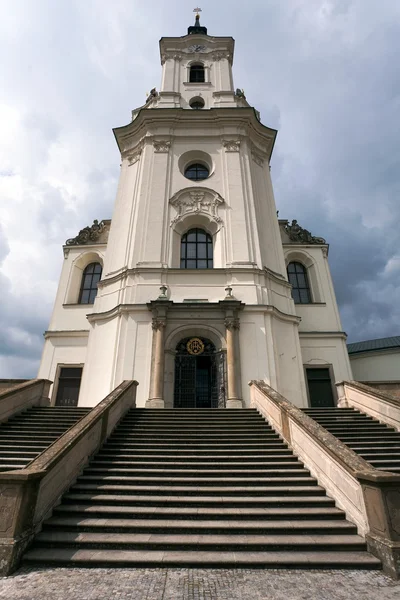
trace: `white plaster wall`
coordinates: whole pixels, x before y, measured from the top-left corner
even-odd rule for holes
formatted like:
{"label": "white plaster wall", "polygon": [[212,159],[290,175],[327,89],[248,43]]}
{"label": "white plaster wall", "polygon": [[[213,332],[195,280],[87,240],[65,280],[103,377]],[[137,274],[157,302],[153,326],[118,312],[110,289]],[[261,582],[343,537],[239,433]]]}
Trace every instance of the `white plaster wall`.
{"label": "white plaster wall", "polygon": [[119,314],[112,318],[93,323],[88,345],[88,358],[86,362],[82,383],[80,401],[80,406],[94,406],[123,381],[135,379],[140,383],[137,392],[137,406],[143,406],[148,398],[150,373],[152,332],[151,325],[151,313],[144,307],[131,314]]}
{"label": "white plaster wall", "polygon": [[[79,337],[70,337],[66,336],[55,337],[49,338],[45,340],[41,363],[39,369],[38,378],[48,379],[56,384],[57,366],[83,366],[86,361],[88,338],[86,334]],[[55,403],[54,390],[54,386],[52,385],[50,391],[50,396]]]}
{"label": "white plaster wall", "polygon": [[350,361],[354,379],[358,381],[383,382],[388,381],[400,381],[400,351],[392,351],[370,352],[358,355],[350,355]]}
{"label": "white plaster wall", "polygon": [[289,263],[294,261],[302,263],[307,269],[308,277],[310,285],[313,304],[295,304],[296,314],[301,317],[300,332],[307,332],[314,331],[323,332],[342,331],[342,327],[328,261],[325,248],[319,246],[293,245],[284,246],[286,266]]}
{"label": "white plaster wall", "polygon": [[65,257],[63,264],[53,310],[48,329],[51,331],[80,331],[89,329],[88,322],[86,316],[93,311],[93,305],[82,305],[78,303],[80,288],[83,272],[86,266],[93,262],[103,262],[106,246],[104,245],[95,245],[91,246],[65,247]]}
{"label": "white plaster wall", "polygon": [[352,379],[352,372],[346,346],[345,339],[339,336],[322,336],[302,335],[300,332],[300,340],[302,360],[304,366],[312,367],[320,365],[333,366],[334,381],[338,381]]}

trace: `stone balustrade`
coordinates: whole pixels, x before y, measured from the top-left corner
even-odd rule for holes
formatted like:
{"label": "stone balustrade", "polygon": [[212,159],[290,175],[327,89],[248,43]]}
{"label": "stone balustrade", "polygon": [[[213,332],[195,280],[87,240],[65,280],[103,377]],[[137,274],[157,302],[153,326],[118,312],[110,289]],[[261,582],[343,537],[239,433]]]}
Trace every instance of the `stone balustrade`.
{"label": "stone balustrade", "polygon": [[338,405],[341,408],[351,407],[367,414],[390,426],[400,431],[400,399],[387,393],[355,381],[343,381],[336,384],[339,398]]}
{"label": "stone balustrade", "polygon": [[25,468],[17,470],[0,473],[0,575],[8,575],[16,569],[23,553],[29,545],[44,520],[59,501],[64,492],[69,488],[127,411],[135,406],[137,381],[125,381]]}
{"label": "stone balustrade", "polygon": [[345,511],[349,519],[357,525],[360,534],[365,536],[370,552],[381,560],[385,571],[394,578],[400,578],[400,475],[375,469],[367,462],[315,421],[269,386],[263,381],[251,381],[251,406],[257,409],[292,448],[311,473],[335,500],[338,506]]}

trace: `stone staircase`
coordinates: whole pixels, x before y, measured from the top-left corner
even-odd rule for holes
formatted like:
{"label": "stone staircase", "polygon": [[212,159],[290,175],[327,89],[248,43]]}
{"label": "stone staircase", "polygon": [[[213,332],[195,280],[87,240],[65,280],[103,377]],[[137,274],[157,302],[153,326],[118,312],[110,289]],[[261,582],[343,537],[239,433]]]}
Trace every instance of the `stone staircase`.
{"label": "stone staircase", "polygon": [[303,411],[311,417],[374,467],[381,470],[400,473],[400,432],[389,426],[380,422],[372,417],[353,408],[308,408]]}
{"label": "stone staircase", "polygon": [[380,562],[366,551],[365,541],[357,535],[356,527],[350,523],[278,435],[255,410],[162,410],[136,409],[129,412],[47,521],[23,559],[26,564],[61,566],[108,567],[226,567],[380,569]]}
{"label": "stone staircase", "polygon": [[0,472],[24,468],[33,460],[79,420],[88,413],[90,409],[82,408],[56,407],[35,407],[17,415],[0,425]]}

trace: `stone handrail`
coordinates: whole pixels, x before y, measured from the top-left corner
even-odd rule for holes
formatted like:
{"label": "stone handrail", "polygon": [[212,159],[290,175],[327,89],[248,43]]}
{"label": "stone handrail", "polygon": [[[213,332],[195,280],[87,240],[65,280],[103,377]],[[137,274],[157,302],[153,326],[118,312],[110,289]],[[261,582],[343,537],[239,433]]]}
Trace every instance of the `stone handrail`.
{"label": "stone handrail", "polygon": [[382,391],[371,387],[356,381],[343,381],[336,384],[339,398],[338,406],[342,408],[351,407],[366,413],[384,423],[395,428],[400,432],[400,399]]}
{"label": "stone handrail", "polygon": [[49,397],[49,390],[52,382],[44,379],[34,379],[1,391],[0,389],[0,423],[6,421],[13,416],[33,406],[49,406],[50,402]]}
{"label": "stone handrail", "polygon": [[258,410],[289,445],[306,466],[310,472],[335,500],[337,504],[357,526],[360,533],[366,537],[369,550],[382,561],[385,571],[394,578],[400,577],[400,475],[394,473],[379,471],[359,456],[300,409],[274,390],[263,381],[251,381],[251,406]]}
{"label": "stone handrail", "polygon": [[63,494],[73,483],[88,463],[92,455],[96,453],[127,411],[135,406],[137,381],[125,381],[112,392],[25,468],[17,470],[0,473],[0,575],[7,575],[16,569],[22,554],[31,542],[35,534]]}

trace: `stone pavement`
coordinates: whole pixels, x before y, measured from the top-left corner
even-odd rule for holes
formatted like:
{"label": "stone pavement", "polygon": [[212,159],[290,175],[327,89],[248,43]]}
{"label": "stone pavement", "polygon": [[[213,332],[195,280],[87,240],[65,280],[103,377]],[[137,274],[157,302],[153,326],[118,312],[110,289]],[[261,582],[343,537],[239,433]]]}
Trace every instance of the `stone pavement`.
{"label": "stone pavement", "polygon": [[11,577],[0,579],[0,599],[15,600],[194,600],[373,600],[400,600],[400,581],[396,582],[376,571],[314,571],[197,569],[46,569],[23,568]]}

